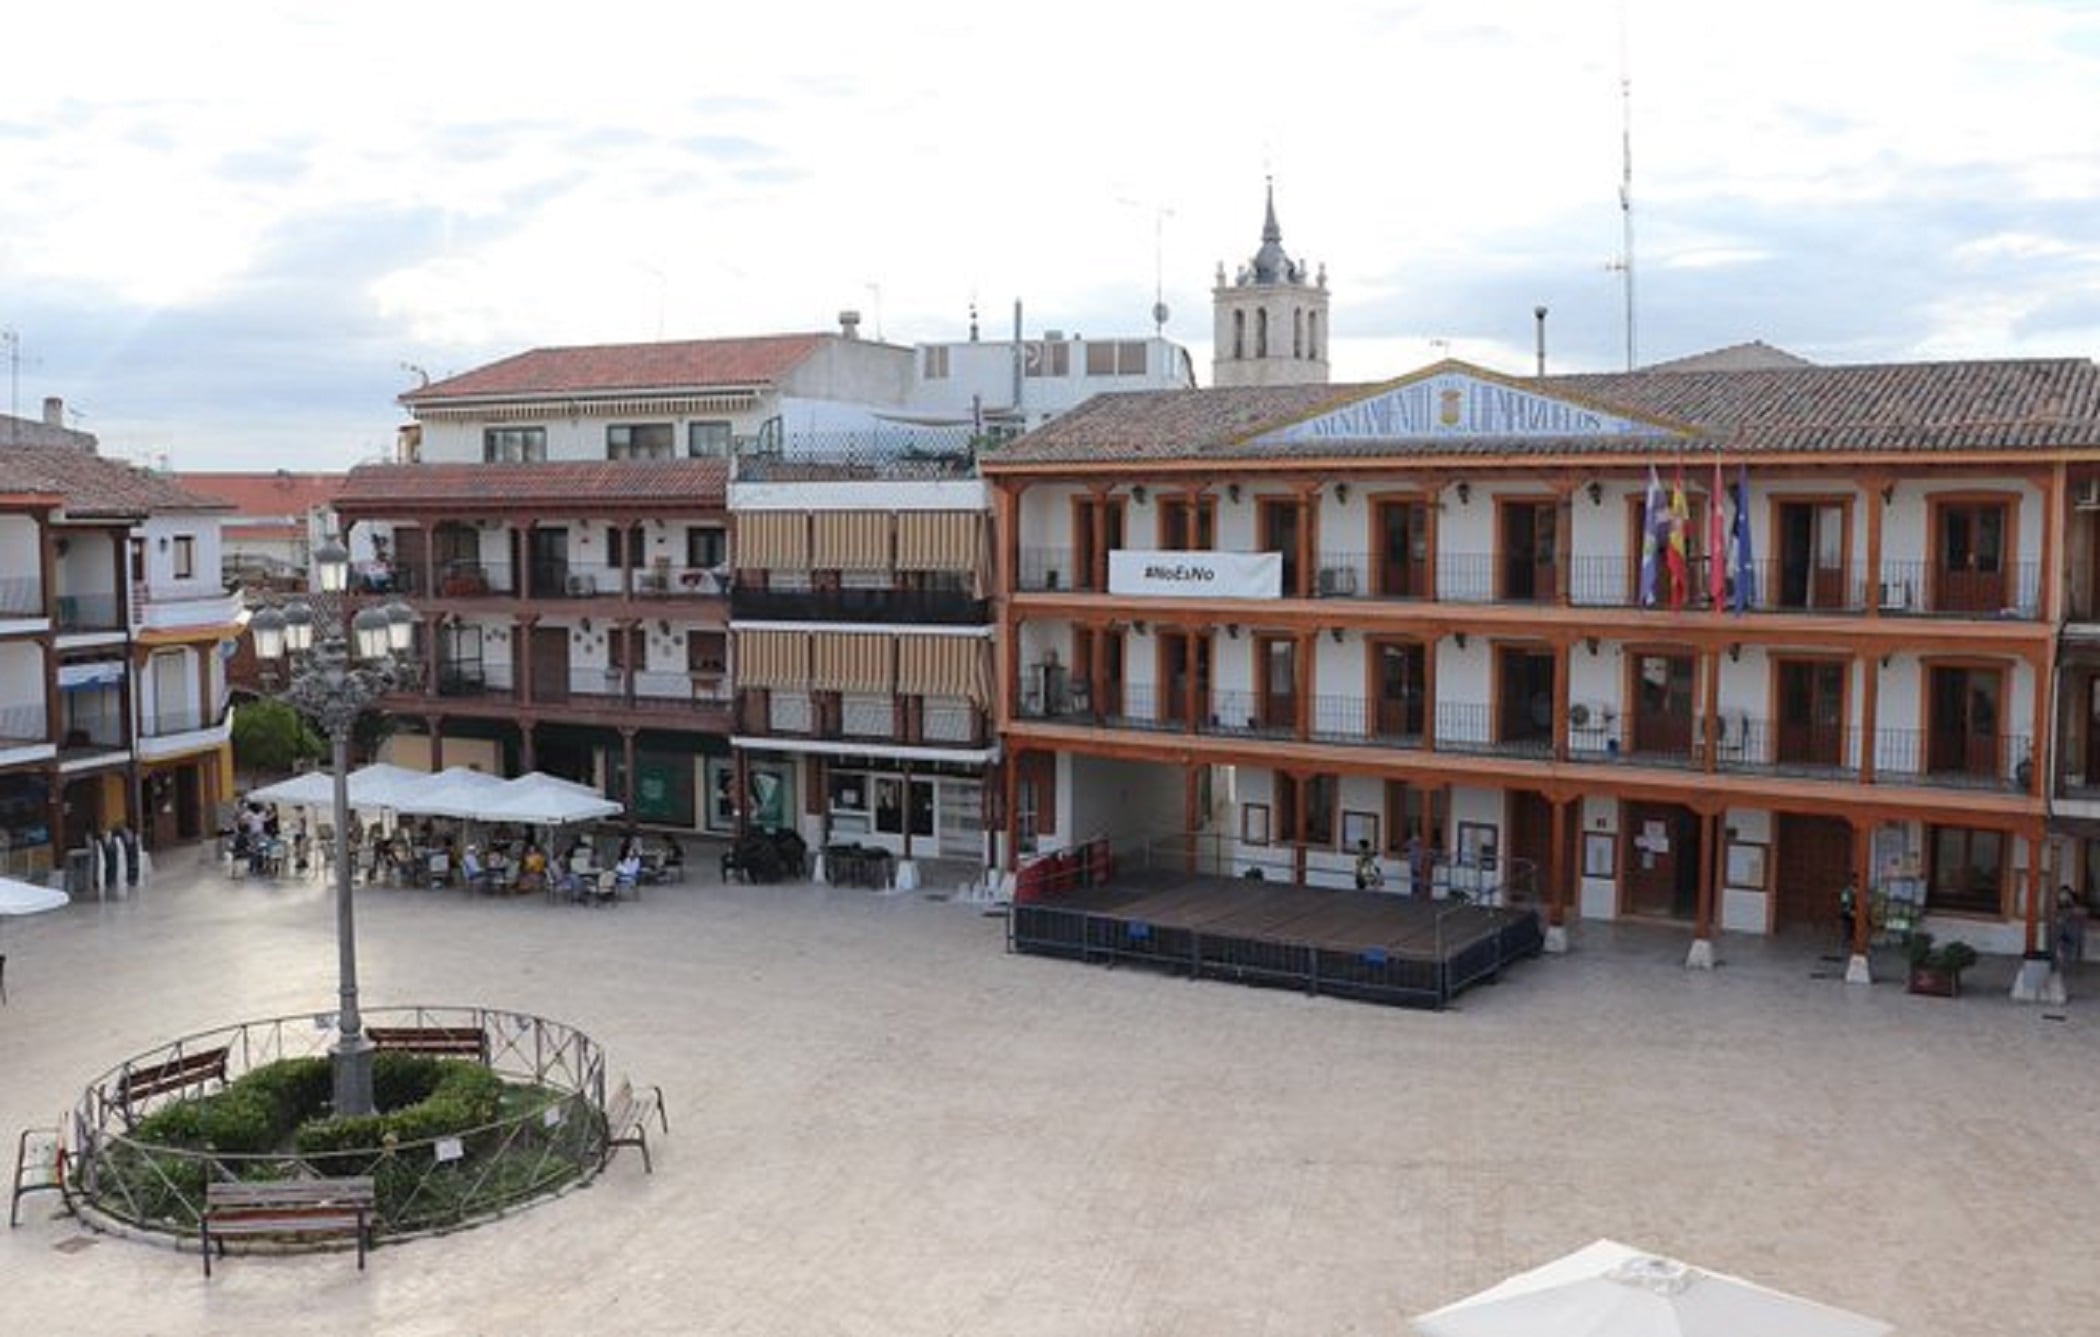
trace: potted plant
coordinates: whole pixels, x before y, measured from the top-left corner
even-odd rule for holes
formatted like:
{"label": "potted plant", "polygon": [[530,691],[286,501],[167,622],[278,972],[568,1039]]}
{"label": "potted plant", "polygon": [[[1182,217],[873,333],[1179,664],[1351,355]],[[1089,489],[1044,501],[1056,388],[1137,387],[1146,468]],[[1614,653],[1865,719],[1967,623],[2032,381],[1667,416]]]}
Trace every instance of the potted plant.
{"label": "potted plant", "polygon": [[1958,997],[1962,972],[1976,963],[1979,954],[1965,942],[1955,941],[1936,946],[1932,933],[1914,932],[1908,938],[1906,949],[1909,966],[1908,992],[1943,997]]}

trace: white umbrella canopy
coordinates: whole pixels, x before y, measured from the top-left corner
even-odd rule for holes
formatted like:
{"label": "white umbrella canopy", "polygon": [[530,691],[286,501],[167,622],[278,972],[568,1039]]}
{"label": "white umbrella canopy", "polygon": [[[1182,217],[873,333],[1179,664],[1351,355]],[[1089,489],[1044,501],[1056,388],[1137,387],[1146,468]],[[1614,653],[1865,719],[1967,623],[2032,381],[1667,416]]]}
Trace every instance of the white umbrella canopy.
{"label": "white umbrella canopy", "polygon": [[1884,1322],[1638,1250],[1611,1240],[1599,1240],[1583,1249],[1413,1320],[1420,1337],[1882,1337],[1894,1330]]}
{"label": "white umbrella canopy", "polygon": [[477,817],[484,821],[556,826],[607,818],[621,813],[622,805],[584,786],[536,771],[508,781],[482,801]]}
{"label": "white umbrella canopy", "polygon": [[[428,774],[384,763],[374,763],[351,772],[348,776],[350,805],[357,809],[395,809],[408,786],[429,779]],[[320,770],[307,772],[252,791],[248,797],[265,801],[326,809],[333,804],[333,771]]]}
{"label": "white umbrella canopy", "polygon": [[479,818],[488,801],[503,789],[506,782],[496,776],[464,767],[452,767],[438,773],[416,776],[414,782],[403,786],[392,805],[397,812],[465,819]]}
{"label": "white umbrella canopy", "polygon": [[71,903],[69,895],[64,891],[0,876],[0,916],[24,916],[56,909]]}

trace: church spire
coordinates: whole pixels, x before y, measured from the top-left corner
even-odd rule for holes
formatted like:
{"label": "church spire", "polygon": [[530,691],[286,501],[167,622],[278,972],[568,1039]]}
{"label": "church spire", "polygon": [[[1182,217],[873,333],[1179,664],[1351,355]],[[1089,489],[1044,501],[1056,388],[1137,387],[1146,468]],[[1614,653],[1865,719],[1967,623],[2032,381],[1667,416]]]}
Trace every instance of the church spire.
{"label": "church spire", "polygon": [[1281,230],[1275,215],[1273,178],[1266,178],[1265,220],[1262,231],[1262,243],[1244,276],[1245,281],[1263,285],[1282,283],[1302,283],[1305,277],[1303,265],[1291,261],[1281,244]]}

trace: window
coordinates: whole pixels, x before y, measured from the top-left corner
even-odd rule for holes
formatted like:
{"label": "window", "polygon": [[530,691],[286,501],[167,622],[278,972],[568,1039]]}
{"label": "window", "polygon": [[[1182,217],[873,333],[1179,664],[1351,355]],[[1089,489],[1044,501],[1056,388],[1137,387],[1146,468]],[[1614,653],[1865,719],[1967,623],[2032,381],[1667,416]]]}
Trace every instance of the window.
{"label": "window", "polygon": [[1929,829],[1930,861],[1927,907],[1936,911],[1965,911],[1993,915],[2001,914],[2006,844],[2004,833],[1992,830],[1932,825]]}
{"label": "window", "polygon": [[1144,375],[1146,368],[1146,345],[1142,340],[1092,342],[1086,346],[1085,371],[1088,376],[1127,376]]}
{"label": "window", "polygon": [[609,425],[606,430],[607,458],[611,460],[650,459],[669,459],[673,452],[673,426],[667,423],[632,425]]}
{"label": "window", "polygon": [[718,526],[687,527],[686,534],[686,566],[695,568],[712,569],[724,566],[727,560],[726,530]]}
{"label": "window", "polygon": [[945,346],[927,346],[922,349],[922,378],[928,380],[938,380],[947,379],[950,374],[949,348]]}
{"label": "window", "polygon": [[484,461],[494,463],[540,462],[546,460],[546,431],[544,427],[495,427],[484,430]]}
{"label": "window", "polygon": [[1306,357],[1317,361],[1320,357],[1319,330],[1319,313],[1315,311],[1307,315],[1307,346]]}
{"label": "window", "polygon": [[172,573],[175,579],[192,579],[195,574],[195,537],[181,534],[173,539],[172,564]]}
{"label": "window", "polygon": [[727,632],[695,632],[688,633],[688,671],[696,673],[726,673],[728,653]]}
{"label": "window", "polygon": [[638,568],[644,564],[646,545],[644,534],[640,527],[628,528],[617,526],[609,526],[607,532],[607,565],[616,570],[623,567]]}
{"label": "window", "polygon": [[733,441],[731,425],[728,421],[693,421],[688,424],[688,456],[692,458],[725,458],[731,454]]}
{"label": "window", "polygon": [[1292,358],[1297,359],[1304,357],[1305,330],[1303,309],[1293,307]]}
{"label": "window", "polygon": [[1164,551],[1208,551],[1214,548],[1216,508],[1216,498],[1207,495],[1195,497],[1170,497],[1160,499],[1158,510],[1160,548]]}
{"label": "window", "polygon": [[1024,354],[1024,373],[1028,378],[1065,377],[1070,375],[1070,346],[1063,341],[1045,341],[1027,343]]}
{"label": "window", "polygon": [[645,628],[638,627],[631,638],[633,649],[633,663],[628,663],[626,649],[630,637],[617,629],[607,636],[608,658],[608,668],[615,670],[632,669],[638,671],[648,671],[648,636]]}
{"label": "window", "polygon": [[1256,317],[1255,348],[1254,357],[1265,359],[1268,355],[1268,313],[1265,308],[1257,310]]}
{"label": "window", "polygon": [[[1297,841],[1308,847],[1330,847],[1334,845],[1336,812],[1339,795],[1339,777],[1332,774],[1316,774],[1306,777],[1302,790],[1302,806]],[[1294,778],[1284,773],[1274,775],[1275,795],[1281,822],[1289,822]]]}
{"label": "window", "polygon": [[1233,316],[1232,356],[1235,361],[1245,359],[1246,333],[1245,311],[1234,311]]}

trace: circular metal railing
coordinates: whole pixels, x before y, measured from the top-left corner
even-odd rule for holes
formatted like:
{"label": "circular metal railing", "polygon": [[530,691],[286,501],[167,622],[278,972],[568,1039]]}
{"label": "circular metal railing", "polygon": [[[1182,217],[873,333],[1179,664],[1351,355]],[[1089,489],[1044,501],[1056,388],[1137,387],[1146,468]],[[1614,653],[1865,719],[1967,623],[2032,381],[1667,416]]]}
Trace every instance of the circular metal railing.
{"label": "circular metal railing", "polygon": [[472,1006],[409,1006],[369,1009],[363,1019],[370,1031],[480,1033],[480,1061],[503,1082],[496,1117],[471,1128],[448,1128],[439,1136],[403,1138],[388,1134],[377,1147],[332,1145],[323,1150],[225,1151],[154,1138],[152,1130],[177,1121],[158,1116],[173,1106],[205,1104],[243,1077],[282,1060],[324,1059],[338,1038],[332,1014],[308,1014],[242,1022],[183,1037],[125,1060],[90,1080],[70,1115],[70,1170],[65,1189],[69,1206],[93,1223],[181,1238],[196,1237],[209,1182],[369,1175],[375,1182],[377,1234],[392,1238],[458,1229],[587,1182],[602,1168],[606,1152],[604,1055],[600,1047],[573,1026],[525,1013]]}

